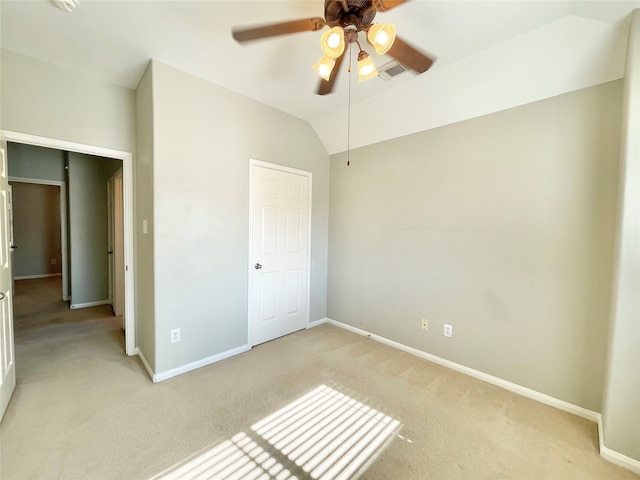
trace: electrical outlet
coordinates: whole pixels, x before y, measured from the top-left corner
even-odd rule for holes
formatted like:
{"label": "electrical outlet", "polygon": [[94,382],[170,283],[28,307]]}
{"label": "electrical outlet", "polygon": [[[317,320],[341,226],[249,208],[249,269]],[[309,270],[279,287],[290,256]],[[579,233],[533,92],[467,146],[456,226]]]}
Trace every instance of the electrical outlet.
{"label": "electrical outlet", "polygon": [[180,342],[180,329],[173,329],[175,330],[171,330],[171,343],[175,343]]}
{"label": "electrical outlet", "polygon": [[51,265],[56,265],[57,262],[56,259],[51,259]]}
{"label": "electrical outlet", "polygon": [[452,329],[453,329],[452,325],[446,324],[444,326],[444,336],[447,337],[452,337]]}
{"label": "electrical outlet", "polygon": [[428,320],[426,319],[422,319],[421,328],[424,330],[428,330]]}

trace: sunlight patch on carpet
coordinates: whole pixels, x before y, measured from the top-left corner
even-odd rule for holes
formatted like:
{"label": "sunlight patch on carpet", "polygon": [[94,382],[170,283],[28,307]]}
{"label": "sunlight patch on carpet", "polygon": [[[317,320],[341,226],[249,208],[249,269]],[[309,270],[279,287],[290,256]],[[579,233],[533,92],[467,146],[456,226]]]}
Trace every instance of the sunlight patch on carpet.
{"label": "sunlight patch on carpet", "polygon": [[289,480],[307,478],[322,480],[332,480],[357,478],[392,440],[401,427],[400,422],[332,388],[322,385],[306,395],[251,426],[251,433],[240,432],[230,439],[197,455],[157,476],[153,480],[167,480],[178,479],[193,480],[202,478],[264,480]]}

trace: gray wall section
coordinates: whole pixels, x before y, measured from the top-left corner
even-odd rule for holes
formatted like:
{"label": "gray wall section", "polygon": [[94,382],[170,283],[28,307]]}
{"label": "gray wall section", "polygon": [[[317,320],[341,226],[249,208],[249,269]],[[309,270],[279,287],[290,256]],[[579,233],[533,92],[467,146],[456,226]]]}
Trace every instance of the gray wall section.
{"label": "gray wall section", "polygon": [[[620,125],[621,85],[618,81],[483,117],[378,144],[351,152],[351,166],[347,168],[345,154],[332,156],[328,300],[329,317],[574,404],[599,412],[601,408],[610,295]],[[453,338],[443,337],[443,324],[453,324]],[[420,329],[421,318],[430,320],[428,332]]]}
{"label": "gray wall section", "polygon": [[120,161],[73,153],[69,153],[69,206],[70,228],[71,306],[108,300],[108,227],[107,204],[107,180],[123,165]]}
{"label": "gray wall section", "polygon": [[2,49],[2,80],[1,103],[2,129],[130,152],[135,152],[135,93],[131,89],[101,81],[93,76],[38,60],[6,49]]}
{"label": "gray wall section", "polygon": [[[13,253],[13,273],[14,277],[58,274],[62,272],[61,244],[60,213],[60,187],[47,185],[11,182],[12,187],[14,244],[19,247]],[[51,264],[51,260],[55,260],[55,264]]]}
{"label": "gray wall section", "polygon": [[63,151],[47,148],[17,143],[9,142],[7,146],[8,172],[10,177],[19,177],[44,180],[49,180],[59,182],[65,182],[64,156]]}
{"label": "gray wall section", "polygon": [[[153,85],[152,66],[151,61],[136,91],[137,119],[137,147],[135,169],[136,186],[135,195],[136,213],[135,220],[136,242],[136,311],[137,327],[136,336],[138,347],[151,367],[155,372],[155,347],[154,292],[153,194]],[[147,233],[143,233],[143,223],[146,219],[148,227]]]}
{"label": "gray wall section", "polygon": [[[310,320],[317,320],[326,317],[326,270],[328,223],[329,167],[328,155],[310,124],[158,62],[153,63],[154,161],[153,165],[155,286],[156,371],[162,372],[223,353],[247,343],[248,313],[249,159],[253,158],[313,172]],[[170,344],[170,331],[181,327],[181,343]]]}

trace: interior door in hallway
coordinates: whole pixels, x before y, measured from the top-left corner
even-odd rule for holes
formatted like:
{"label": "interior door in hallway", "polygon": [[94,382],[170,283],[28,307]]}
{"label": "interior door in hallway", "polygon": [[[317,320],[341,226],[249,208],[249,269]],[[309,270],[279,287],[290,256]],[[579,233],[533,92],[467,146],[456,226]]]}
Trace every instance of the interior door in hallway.
{"label": "interior door in hallway", "polygon": [[[115,316],[123,316],[124,314],[125,279],[124,244],[123,197],[123,172],[120,168],[108,181],[107,186],[108,197],[107,201],[108,217],[108,238],[109,270],[109,297],[112,303],[112,308]],[[123,317],[123,328],[125,328],[125,322]]]}
{"label": "interior door in hallway", "polygon": [[123,172],[121,168],[114,176],[113,203],[113,213],[114,217],[113,224],[113,253],[114,268],[113,301],[113,308],[115,316],[124,316],[125,283],[124,236],[124,226],[123,215],[124,211],[123,204]]}
{"label": "interior door in hallway", "polygon": [[0,420],[6,410],[16,384],[13,330],[12,296],[13,294],[12,283],[10,247],[9,202],[9,188],[6,153],[7,149],[6,143],[4,140],[0,145],[0,283]]}
{"label": "interior door in hallway", "polygon": [[251,165],[251,219],[250,292],[249,310],[250,320],[250,345],[256,345],[304,328],[308,323],[310,197],[311,173],[288,169],[270,168],[256,162]]}

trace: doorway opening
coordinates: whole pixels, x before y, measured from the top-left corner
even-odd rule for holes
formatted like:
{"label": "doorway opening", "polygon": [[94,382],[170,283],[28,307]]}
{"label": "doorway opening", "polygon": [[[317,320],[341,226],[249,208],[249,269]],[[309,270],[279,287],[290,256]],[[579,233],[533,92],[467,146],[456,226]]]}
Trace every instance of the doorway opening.
{"label": "doorway opening", "polygon": [[[56,331],[56,322],[64,324],[64,317],[77,327],[79,323],[74,321],[86,315],[102,318],[122,316],[121,326],[125,332],[124,349],[127,355],[135,355],[135,340],[133,256],[132,153],[124,152],[2,130],[2,139],[9,142],[8,162],[10,179],[16,185],[29,183],[23,181],[37,177],[53,178],[50,171],[43,173],[34,163],[23,165],[26,171],[12,170],[12,150],[35,148],[54,151],[64,159],[61,164],[49,164],[47,168],[62,169],[63,177],[48,181],[58,183],[60,203],[60,271],[35,273],[17,279],[17,293],[23,292],[31,305],[49,303],[50,322],[47,327]],[[49,253],[44,263],[50,268],[59,261]],[[23,308],[22,298],[16,298],[16,314]],[[63,309],[57,310],[57,303],[67,301]],[[58,291],[58,298],[51,298],[52,292]],[[16,238],[16,251],[22,250]]]}
{"label": "doorway opening", "polygon": [[52,277],[60,277],[60,294],[63,301],[69,301],[68,264],[67,209],[66,183],[62,181],[11,176],[9,180],[10,190],[10,240],[12,259],[13,280],[38,279]]}

